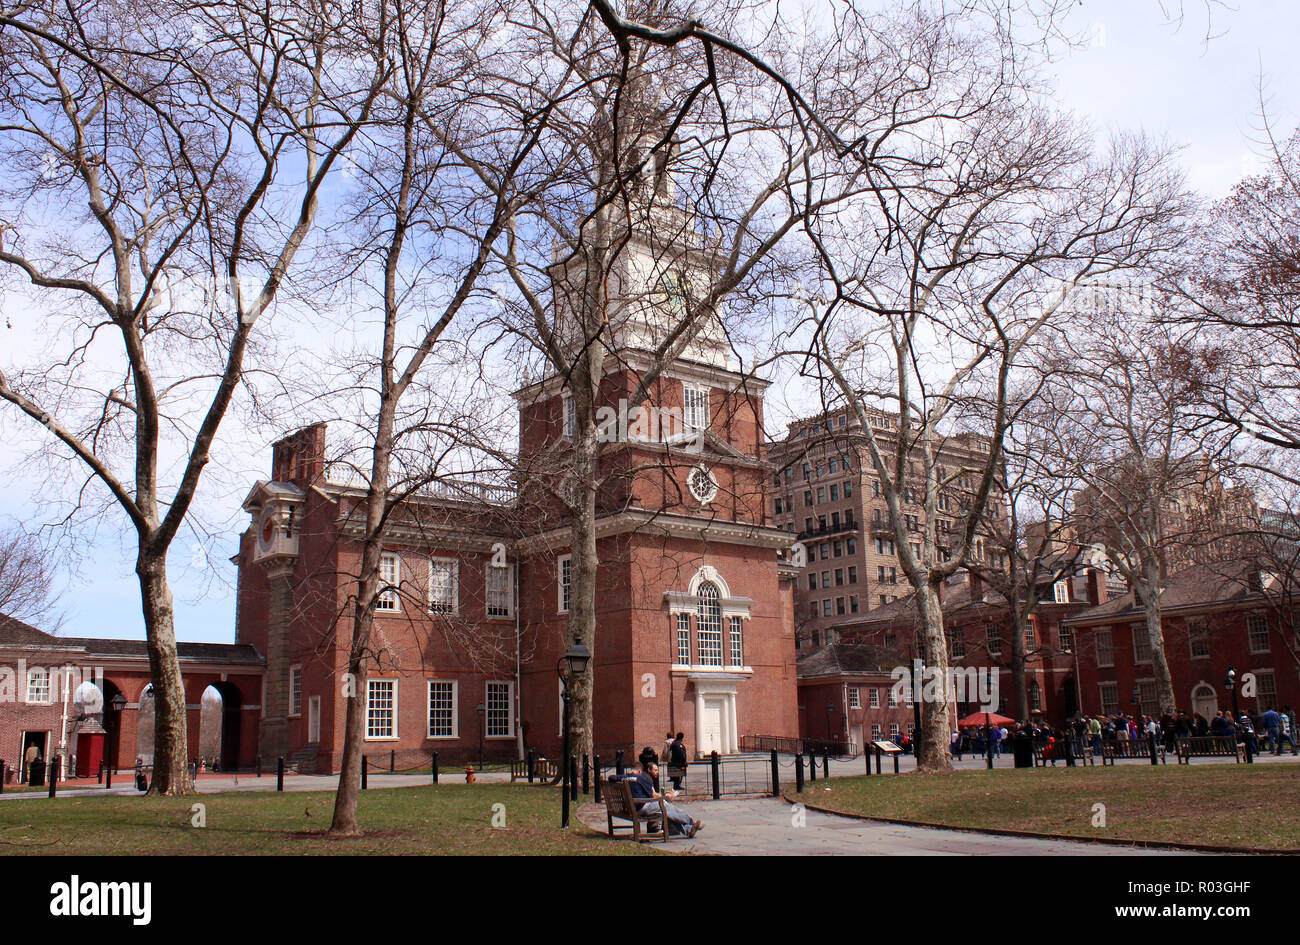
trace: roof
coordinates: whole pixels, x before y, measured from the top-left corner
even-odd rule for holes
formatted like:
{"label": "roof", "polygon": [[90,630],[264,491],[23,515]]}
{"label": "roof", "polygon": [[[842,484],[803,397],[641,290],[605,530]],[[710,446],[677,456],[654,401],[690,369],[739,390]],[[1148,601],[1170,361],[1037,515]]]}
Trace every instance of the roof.
{"label": "roof", "polygon": [[[1250,586],[1251,574],[1260,571],[1258,563],[1245,558],[1211,565],[1198,565],[1171,575],[1162,590],[1159,609],[1164,612],[1259,600],[1264,595]],[[1063,623],[1093,623],[1113,619],[1140,618],[1146,613],[1131,590],[1102,604],[1067,619]]]}
{"label": "roof", "polygon": [[896,650],[881,645],[860,643],[832,643],[798,659],[797,674],[799,678],[856,674],[889,674],[893,668],[904,663],[902,655]]}
{"label": "roof", "polygon": [[[44,649],[74,651],[89,657],[147,658],[146,642],[142,640],[70,637],[61,637],[46,633],[16,619],[0,614],[0,647],[31,647]],[[264,658],[253,645],[197,642],[177,642],[178,657],[185,661],[263,666]]]}

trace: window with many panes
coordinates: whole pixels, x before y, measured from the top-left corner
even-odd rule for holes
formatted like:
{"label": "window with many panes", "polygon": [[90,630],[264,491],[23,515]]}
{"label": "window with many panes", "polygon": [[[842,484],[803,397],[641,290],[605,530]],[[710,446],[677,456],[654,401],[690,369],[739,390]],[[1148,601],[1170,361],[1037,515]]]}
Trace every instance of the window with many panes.
{"label": "window with many panes", "polygon": [[398,680],[394,679],[369,679],[367,683],[367,712],[366,739],[392,739],[397,737],[396,714]]}
{"label": "window with many panes", "polygon": [[700,664],[707,666],[723,666],[721,605],[717,585],[707,581],[701,584],[698,591],[697,642]]}
{"label": "window with many panes", "polygon": [[457,614],[458,592],[458,562],[454,559],[434,558],[429,561],[429,609],[431,613],[446,614]]}
{"label": "window with many panes", "polygon": [[1158,701],[1158,690],[1154,681],[1144,681],[1138,683],[1139,695],[1139,713],[1153,717],[1160,715],[1160,707]]}
{"label": "window with many panes", "polygon": [[291,666],[289,670],[289,689],[290,695],[289,716],[300,716],[302,712],[302,672],[300,666]]}
{"label": "window with many panes", "polygon": [[513,681],[487,681],[486,686],[486,708],[485,731],[486,737],[510,737],[514,735],[513,722]]}
{"label": "window with many panes", "polygon": [[1256,678],[1256,702],[1257,712],[1278,707],[1275,675],[1272,669],[1253,670]]}
{"label": "window with many panes", "polygon": [[1247,618],[1248,644],[1251,653],[1265,653],[1270,651],[1270,644],[1267,619],[1263,614],[1251,613]]}
{"label": "window with many panes", "polygon": [[691,661],[690,632],[690,615],[686,613],[678,613],[676,617],[676,662],[681,665],[690,665]]}
{"label": "window with many panes", "polygon": [[1064,651],[1072,652],[1074,649],[1074,632],[1072,628],[1066,627],[1058,627],[1059,648]]}
{"label": "window with many panes", "polygon": [[400,584],[400,559],[396,553],[385,553],[381,555],[379,573],[380,589],[375,602],[375,610],[382,612],[396,612],[400,609],[398,588]]}
{"label": "window with many panes", "polygon": [[511,617],[513,608],[513,570],[508,566],[497,566],[489,565],[486,569],[486,613],[488,617]]}
{"label": "window with many panes", "polygon": [[879,695],[879,690],[875,688],[870,688],[868,691],[868,706],[871,708],[879,708],[880,704]]}
{"label": "window with many panes", "polygon": [[1116,714],[1119,708],[1118,699],[1118,683],[1099,683],[1099,697],[1103,715],[1112,716]]}
{"label": "window with many panes", "polygon": [[1152,657],[1151,645],[1149,635],[1145,626],[1135,625],[1132,629],[1134,660],[1138,663],[1150,662]]}
{"label": "window with many panes", "polygon": [[51,699],[51,682],[49,670],[43,669],[30,669],[27,675],[27,687],[26,702],[31,703],[49,703]]}
{"label": "window with many panes", "polygon": [[966,654],[964,630],[955,629],[949,632],[949,637],[951,648],[951,654],[953,658],[963,658]]}
{"label": "window with many panes", "polygon": [[708,389],[684,386],[684,405],[683,418],[685,427],[690,430],[699,430],[708,429],[710,421]]}
{"label": "window with many panes", "polygon": [[1002,651],[1002,639],[1000,635],[1000,629],[995,626],[989,626],[986,633],[987,647],[988,653],[992,655],[1000,655]]}
{"label": "window with many panes", "polygon": [[429,680],[428,685],[428,738],[453,738],[457,736],[456,692],[457,681]]}
{"label": "window with many panes", "polygon": [[565,555],[557,558],[558,604],[559,613],[568,613],[570,608],[571,596],[572,566],[572,555]]}
{"label": "window with many panes", "polygon": [[728,619],[730,624],[729,633],[729,648],[730,666],[744,666],[743,639],[743,618],[734,615]]}
{"label": "window with many panes", "polygon": [[861,708],[860,695],[860,690],[856,687],[848,687],[848,705],[850,709],[857,709]]}
{"label": "window with many panes", "polygon": [[1205,620],[1188,620],[1187,625],[1190,654],[1191,658],[1208,658],[1210,653],[1208,629]]}
{"label": "window with many panes", "polygon": [[882,734],[881,723],[871,723],[871,735],[873,740],[881,739]]}
{"label": "window with many panes", "polygon": [[1095,631],[1094,639],[1096,654],[1096,662],[1099,667],[1114,667],[1113,643],[1112,632],[1109,628]]}

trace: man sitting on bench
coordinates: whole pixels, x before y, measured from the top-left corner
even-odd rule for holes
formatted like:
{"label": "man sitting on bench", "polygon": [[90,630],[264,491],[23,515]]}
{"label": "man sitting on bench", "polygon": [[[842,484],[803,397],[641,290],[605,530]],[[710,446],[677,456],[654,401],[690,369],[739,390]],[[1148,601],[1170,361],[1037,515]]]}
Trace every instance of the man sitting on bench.
{"label": "man sitting on bench", "polygon": [[[658,765],[651,753],[648,757],[644,752],[641,759],[642,769],[641,773],[630,785],[633,799],[639,810],[645,802],[665,797],[655,791],[655,780],[658,775]],[[669,836],[683,836],[691,839],[702,829],[703,823],[694,819],[684,810],[665,800],[664,805]]]}

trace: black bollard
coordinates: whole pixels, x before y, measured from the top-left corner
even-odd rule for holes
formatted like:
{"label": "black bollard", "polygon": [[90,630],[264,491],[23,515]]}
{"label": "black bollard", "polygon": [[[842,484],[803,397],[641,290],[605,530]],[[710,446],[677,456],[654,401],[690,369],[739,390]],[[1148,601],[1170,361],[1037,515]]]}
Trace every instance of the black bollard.
{"label": "black bollard", "polygon": [[261,779],[262,775],[262,757],[259,755],[257,759],[256,766],[256,776]]}
{"label": "black bollard", "polygon": [[1253,734],[1249,732],[1244,733],[1245,755],[1245,759],[1246,763],[1250,764],[1254,763],[1253,738]]}
{"label": "black bollard", "polygon": [[570,799],[576,801],[578,796],[578,763],[576,755],[569,758],[570,769],[569,774]]}
{"label": "black bollard", "polygon": [[624,750],[620,748],[621,749],[616,750],[615,761],[615,769],[617,777],[621,779],[625,775],[624,756]]}
{"label": "black bollard", "polygon": [[436,751],[432,753],[431,760],[432,784],[437,785],[438,783],[439,774],[438,767],[438,754]]}
{"label": "black bollard", "polygon": [[770,756],[772,787],[772,792],[773,796],[779,796],[780,792],[778,755],[776,749],[772,749]]}
{"label": "black bollard", "polygon": [[829,778],[829,752],[824,750],[823,757],[823,774],[825,778]]}
{"label": "black bollard", "polygon": [[876,747],[875,751],[876,769],[876,774],[879,775],[882,773],[882,762],[881,751],[879,747]]}
{"label": "black bollard", "polygon": [[602,801],[601,786],[602,777],[601,772],[600,757],[598,754],[593,756],[593,778],[594,776],[593,786],[594,790],[593,795],[594,801],[598,803]]}
{"label": "black bollard", "polygon": [[390,774],[395,773],[395,750],[390,750]]}
{"label": "black bollard", "polygon": [[361,755],[361,790],[366,790],[368,787],[368,763],[365,755]]}
{"label": "black bollard", "polygon": [[796,791],[802,793],[804,783],[803,760],[802,753],[796,752],[795,759]]}
{"label": "black bollard", "polygon": [[891,753],[893,762],[894,772],[895,774],[899,774],[899,756],[902,752],[895,752]]}
{"label": "black bollard", "polygon": [[277,776],[276,788],[277,792],[282,792],[284,787],[284,759],[282,755],[277,758]]}
{"label": "black bollard", "polygon": [[816,752],[810,751],[808,755],[809,766],[809,779],[810,783],[815,783],[817,779],[817,765],[815,753]]}
{"label": "black bollard", "polygon": [[56,795],[56,784],[59,772],[56,761],[52,759],[48,767],[48,797],[53,799]]}
{"label": "black bollard", "polygon": [[711,765],[712,793],[714,801],[720,799],[720,764],[718,752],[715,750],[711,752]]}
{"label": "black bollard", "polygon": [[[97,774],[97,783],[103,784],[104,762],[101,760],[98,767]],[[0,784],[3,780],[3,771],[1,766],[0,769]],[[2,765],[1,761],[0,765]]]}
{"label": "black bollard", "polygon": [[585,795],[590,793],[590,768],[588,755],[584,752],[582,760],[582,793]]}
{"label": "black bollard", "polygon": [[105,768],[105,788],[106,790],[111,788],[111,781],[113,770],[112,765],[107,765]]}
{"label": "black bollard", "polygon": [[527,781],[531,784],[534,780],[535,764],[536,754],[535,749],[530,748],[527,753]]}
{"label": "black bollard", "polygon": [[1149,733],[1148,736],[1149,749],[1151,764],[1154,766],[1158,765],[1156,738],[1154,733]]}

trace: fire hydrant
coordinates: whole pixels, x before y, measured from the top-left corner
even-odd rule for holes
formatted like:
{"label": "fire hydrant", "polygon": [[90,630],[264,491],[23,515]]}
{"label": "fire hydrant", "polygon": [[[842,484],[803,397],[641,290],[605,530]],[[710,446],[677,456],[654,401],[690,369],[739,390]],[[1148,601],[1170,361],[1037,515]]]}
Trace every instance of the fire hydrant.
{"label": "fire hydrant", "polygon": [[465,768],[465,777],[466,783],[471,784],[475,783],[475,772],[472,764],[467,764]]}

